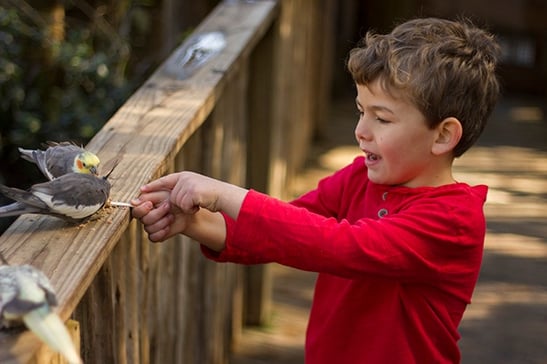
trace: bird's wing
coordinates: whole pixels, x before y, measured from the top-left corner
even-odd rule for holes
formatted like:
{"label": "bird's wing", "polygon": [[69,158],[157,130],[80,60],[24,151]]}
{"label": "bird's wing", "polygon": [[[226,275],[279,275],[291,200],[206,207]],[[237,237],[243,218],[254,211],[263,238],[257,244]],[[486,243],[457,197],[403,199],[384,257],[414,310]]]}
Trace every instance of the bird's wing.
{"label": "bird's wing", "polygon": [[73,206],[78,206],[82,204],[90,205],[101,204],[105,203],[110,191],[110,183],[104,179],[93,175],[76,173],[70,173],[59,178],[47,184],[52,188],[54,203],[59,202],[66,203]]}
{"label": "bird's wing", "polygon": [[0,318],[3,314],[4,308],[9,302],[13,301],[18,294],[18,290],[16,281],[13,275],[13,271],[11,266],[6,265],[2,265],[0,268]]}
{"label": "bird's wing", "polygon": [[29,149],[18,148],[21,156],[24,159],[37,165],[42,174],[50,180],[52,180],[54,177],[48,169],[46,152],[42,150],[36,149],[35,150]]}
{"label": "bird's wing", "polygon": [[32,155],[35,162],[39,169],[42,173],[48,180],[52,180],[56,177],[55,176],[50,170],[48,161],[47,151],[45,152],[41,150],[34,150],[33,152],[32,150]]}
{"label": "bird's wing", "polygon": [[72,172],[72,169],[76,156],[84,151],[83,149],[73,144],[64,143],[59,145],[50,147],[45,151],[45,161],[48,172],[55,178],[59,177],[65,174]]}
{"label": "bird's wing", "polygon": [[49,278],[40,270],[30,265],[23,265],[18,267],[22,272],[30,277],[34,281],[35,281],[38,286],[43,289],[46,294],[46,299],[47,303],[51,306],[57,306],[58,303],[56,298],[56,294],[54,289],[50,282]]}
{"label": "bird's wing", "polygon": [[5,295],[3,293],[3,317],[11,320],[22,316],[35,309],[44,305],[51,305],[50,302],[56,305],[57,301],[52,287],[44,273],[32,266],[28,265],[10,265],[4,267],[3,284]]}
{"label": "bird's wing", "polygon": [[110,191],[110,183],[105,179],[90,174],[70,173],[48,182],[31,186],[31,193],[48,205],[49,213],[61,215],[78,220],[88,217],[98,211],[107,201]]}

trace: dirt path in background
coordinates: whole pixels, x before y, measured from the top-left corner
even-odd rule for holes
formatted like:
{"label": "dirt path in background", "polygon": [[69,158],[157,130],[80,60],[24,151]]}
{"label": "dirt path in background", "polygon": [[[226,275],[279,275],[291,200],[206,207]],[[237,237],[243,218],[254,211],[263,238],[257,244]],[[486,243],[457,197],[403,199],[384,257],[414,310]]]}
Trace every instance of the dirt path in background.
{"label": "dirt path in background", "polygon": [[[462,358],[462,364],[547,364],[547,100],[519,97],[502,100],[479,143],[455,164],[457,179],[473,184],[486,184],[490,186],[486,211],[488,226],[483,265],[478,285],[460,326]],[[268,327],[257,329],[246,329],[232,360],[231,364],[300,364],[304,363],[303,349],[305,329],[316,275],[273,264],[274,287],[272,319]],[[348,103],[334,104],[331,118],[333,122],[326,134],[327,138],[313,148],[307,168],[301,173],[294,187],[294,194],[299,194],[314,187],[319,178],[350,162],[357,151],[353,136],[355,113],[352,97],[348,97]]]}

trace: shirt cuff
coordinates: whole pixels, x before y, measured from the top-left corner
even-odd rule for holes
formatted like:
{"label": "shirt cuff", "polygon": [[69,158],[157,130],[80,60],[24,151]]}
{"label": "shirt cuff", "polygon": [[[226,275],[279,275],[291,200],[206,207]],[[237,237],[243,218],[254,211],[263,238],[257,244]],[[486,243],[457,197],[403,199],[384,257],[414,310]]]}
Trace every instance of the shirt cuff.
{"label": "shirt cuff", "polygon": [[256,216],[261,216],[261,211],[268,196],[253,190],[250,190],[244,198],[237,221],[233,219],[225,213],[221,212],[225,222],[226,230],[226,236],[225,247],[222,251],[217,252],[203,245],[201,246],[201,250],[206,258],[219,262],[231,262],[243,264],[254,264],[265,263],[256,252],[252,252],[255,248],[260,250],[260,247],[255,245],[258,239],[254,235],[256,231],[244,227],[255,225],[252,221]]}

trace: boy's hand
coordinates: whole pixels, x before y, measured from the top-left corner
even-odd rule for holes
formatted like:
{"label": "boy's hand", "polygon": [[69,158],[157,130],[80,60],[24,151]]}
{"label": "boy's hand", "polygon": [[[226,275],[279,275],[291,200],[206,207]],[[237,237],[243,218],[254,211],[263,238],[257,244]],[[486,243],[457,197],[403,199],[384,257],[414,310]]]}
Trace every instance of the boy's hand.
{"label": "boy's hand", "polygon": [[[213,213],[221,211],[236,219],[247,192],[246,189],[192,172],[180,172],[162,177],[141,187],[141,195],[130,202],[133,204],[132,215],[142,222],[150,240],[155,242],[165,240],[179,233],[193,237],[208,244],[215,249],[219,250],[223,248],[225,233],[224,219],[218,214],[215,218],[212,214],[200,213],[207,210]],[[200,211],[201,207],[206,210]]]}
{"label": "boy's hand", "polygon": [[180,172],[173,174],[167,175],[149,183],[141,188],[142,193],[151,193],[159,191],[170,191],[169,202],[181,210],[184,214],[195,214],[201,207],[213,212],[223,211],[235,219],[236,219],[245,196],[248,191],[240,187],[192,172]]}
{"label": "boy's hand", "polygon": [[158,191],[150,193],[144,193],[130,202],[133,204],[132,215],[141,221],[145,230],[148,234],[150,240],[156,242],[163,241],[176,234],[184,231],[185,225],[184,217],[177,208],[173,208],[169,202],[169,191]]}

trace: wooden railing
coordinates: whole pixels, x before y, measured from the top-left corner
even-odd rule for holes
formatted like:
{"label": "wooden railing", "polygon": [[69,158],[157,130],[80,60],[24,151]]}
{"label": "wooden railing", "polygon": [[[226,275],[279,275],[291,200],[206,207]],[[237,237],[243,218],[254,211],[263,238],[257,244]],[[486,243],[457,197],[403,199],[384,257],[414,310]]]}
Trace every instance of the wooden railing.
{"label": "wooden railing", "polygon": [[[189,169],[281,197],[290,177],[303,161],[319,111],[314,105],[325,105],[327,96],[321,98],[313,74],[323,67],[321,52],[328,52],[327,44],[321,35],[325,5],[310,5],[308,1],[226,1],[218,6],[195,31],[194,36],[218,30],[225,35],[226,46],[188,78],[184,78],[178,60],[186,44],[182,44],[105,125],[86,147],[99,156],[105,166],[115,160],[120,161],[109,179],[112,184],[111,199],[126,202],[137,195],[139,186],[168,172]],[[11,264],[33,264],[48,276],[57,292],[59,303],[57,311],[73,332],[85,363],[225,363],[244,321],[260,323],[267,311],[268,296],[267,271],[264,267],[243,267],[232,264],[216,264],[203,258],[197,245],[181,235],[161,244],[151,244],[127,208],[106,208],[91,221],[75,226],[53,217],[28,215],[18,218],[0,238],[0,250]],[[22,330],[0,332],[0,363],[59,363],[32,333]]]}

